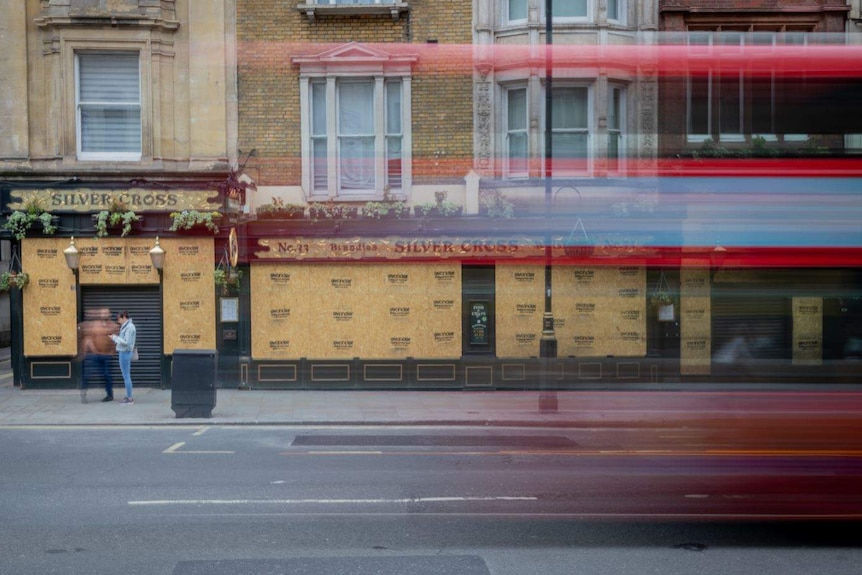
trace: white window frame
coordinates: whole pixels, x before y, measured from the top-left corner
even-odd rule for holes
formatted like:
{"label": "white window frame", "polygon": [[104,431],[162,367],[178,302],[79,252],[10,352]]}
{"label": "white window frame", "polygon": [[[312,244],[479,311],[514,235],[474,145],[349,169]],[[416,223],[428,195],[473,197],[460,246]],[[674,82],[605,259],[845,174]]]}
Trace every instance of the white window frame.
{"label": "white window frame", "polygon": [[[626,148],[627,142],[626,135],[627,103],[627,90],[625,85],[616,83],[609,83],[607,91],[608,97],[607,105],[609,112],[613,105],[613,96],[614,92],[619,92],[619,109],[617,113],[617,127],[612,127],[610,123],[610,111],[607,115],[608,119],[607,133],[608,143],[606,150],[606,155],[609,175],[620,176],[626,172]],[[619,142],[618,149],[618,154],[616,160],[618,169],[612,170],[610,166],[611,157],[610,152],[610,146],[611,138],[616,134]]]}
{"label": "white window frame", "polygon": [[[387,187],[386,138],[395,135],[386,132],[386,80],[400,80],[401,87],[401,188],[387,190],[394,197],[405,198],[409,196],[412,186],[412,86],[411,67],[418,57],[407,54],[391,55],[375,48],[354,43],[349,43],[319,54],[297,56],[292,59],[300,67],[301,150],[302,182],[307,198],[311,201],[338,199],[354,201],[381,200]],[[350,191],[343,190],[340,184],[338,141],[337,90],[338,82],[373,81],[374,139],[374,189]],[[311,120],[312,106],[312,85],[317,82],[326,82],[327,185],[325,190],[315,189],[314,182]]]}
{"label": "white window frame", "polygon": [[[591,176],[594,172],[594,163],[595,153],[593,143],[595,139],[596,124],[594,107],[595,87],[593,82],[583,82],[559,80],[555,78],[553,84],[553,89],[558,90],[572,88],[585,88],[587,92],[587,123],[586,128],[572,130],[566,133],[585,133],[587,137],[586,142],[586,168],[582,170],[575,170],[553,169],[554,158],[551,157],[553,177]],[[545,154],[545,129],[546,125],[545,114],[545,106],[541,106],[540,119],[541,154],[544,162]],[[542,81],[541,96],[543,103],[546,95],[546,85]]]}
{"label": "white window frame", "polygon": [[[77,159],[81,161],[127,161],[139,162],[142,158],[144,151],[144,119],[143,90],[144,82],[142,70],[142,53],[138,50],[77,50],[73,52],[74,64],[74,81],[75,135]],[[111,102],[82,102],[80,96],[80,56],[96,55],[109,56],[114,54],[119,55],[136,54],[138,59],[138,102],[118,104]],[[83,124],[82,113],[83,108],[90,105],[110,108],[129,107],[138,109],[140,129],[138,147],[137,152],[92,152],[83,150],[82,133]]]}
{"label": "white window frame", "polygon": [[[627,21],[627,0],[607,0],[607,21],[620,25],[625,25]],[[611,4],[615,4],[617,9],[617,17],[613,19],[610,15],[610,10]]]}
{"label": "white window frame", "polygon": [[[530,131],[530,91],[527,84],[515,84],[502,87],[502,127],[501,131],[502,137],[503,175],[507,178],[529,178],[531,160]],[[509,129],[509,93],[516,90],[523,90],[526,96],[525,123],[524,129],[515,131]],[[524,171],[514,171],[511,167],[511,156],[509,152],[509,139],[512,132],[523,133],[526,137],[527,146]]]}
{"label": "white window frame", "polygon": [[501,0],[502,4],[503,22],[506,25],[522,25],[527,23],[529,17],[530,7],[530,0],[524,0],[525,7],[524,16],[523,18],[511,18],[510,9],[511,0]]}
{"label": "white window frame", "polygon": [[[596,0],[586,0],[586,10],[584,16],[566,16],[566,17],[554,15],[553,18],[554,22],[562,24],[569,23],[576,23],[591,22],[595,21],[595,4]],[[545,22],[546,5],[544,0],[541,3],[541,22]],[[563,0],[554,0],[554,6],[558,6]]]}
{"label": "white window frame", "polygon": [[397,3],[397,0],[355,0],[357,1],[349,0],[311,0],[307,3],[321,5],[337,5],[341,6],[358,5],[369,5],[392,4]]}

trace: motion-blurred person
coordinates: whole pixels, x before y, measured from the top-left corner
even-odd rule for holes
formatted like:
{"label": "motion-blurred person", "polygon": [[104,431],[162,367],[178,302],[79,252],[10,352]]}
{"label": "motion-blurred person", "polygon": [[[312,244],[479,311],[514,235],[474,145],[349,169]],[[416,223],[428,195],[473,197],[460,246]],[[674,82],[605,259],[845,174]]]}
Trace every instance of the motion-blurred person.
{"label": "motion-blurred person", "polygon": [[118,314],[117,321],[120,325],[119,335],[111,334],[110,338],[116,345],[116,350],[118,353],[119,365],[123,376],[126,396],[119,402],[122,404],[133,404],[133,386],[130,371],[132,354],[135,346],[136,338],[136,329],[127,311],[123,311]]}
{"label": "motion-blurred person", "polygon": [[87,309],[84,313],[84,321],[78,325],[78,356],[81,360],[81,376],[79,388],[82,403],[87,403],[87,395],[89,371],[91,364],[91,357],[94,353],[93,336],[93,331],[96,323],[95,320],[96,314],[95,310]]}
{"label": "motion-blurred person", "polygon": [[81,324],[80,329],[81,352],[83,357],[81,392],[82,402],[87,403],[87,391],[92,379],[101,373],[105,386],[105,396],[101,401],[106,402],[113,400],[113,389],[110,362],[114,352],[111,336],[118,331],[111,321],[111,312],[107,307],[96,310],[85,310],[86,321]]}

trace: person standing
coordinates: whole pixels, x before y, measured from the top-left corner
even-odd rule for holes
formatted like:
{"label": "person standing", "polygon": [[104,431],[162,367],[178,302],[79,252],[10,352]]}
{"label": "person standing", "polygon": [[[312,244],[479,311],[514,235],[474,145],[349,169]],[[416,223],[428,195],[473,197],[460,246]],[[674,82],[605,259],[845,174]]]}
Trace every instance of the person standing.
{"label": "person standing", "polygon": [[116,350],[118,353],[119,365],[124,380],[126,397],[119,402],[122,404],[133,404],[133,386],[130,372],[131,364],[131,360],[136,340],[136,329],[127,311],[123,311],[118,314],[117,320],[120,325],[120,330],[118,335],[111,334],[111,339],[116,345]]}
{"label": "person standing", "polygon": [[106,395],[101,401],[106,402],[113,400],[113,389],[110,363],[114,350],[111,344],[111,336],[117,332],[116,327],[112,325],[110,320],[111,314],[109,308],[103,308],[98,311],[98,318],[91,330],[91,339],[92,351],[89,376],[95,373],[101,373],[104,381]]}

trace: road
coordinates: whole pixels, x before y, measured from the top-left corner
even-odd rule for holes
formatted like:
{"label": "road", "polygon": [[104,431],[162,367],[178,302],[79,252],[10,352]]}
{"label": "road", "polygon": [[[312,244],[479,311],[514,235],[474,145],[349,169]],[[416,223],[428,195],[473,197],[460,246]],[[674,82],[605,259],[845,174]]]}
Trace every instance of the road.
{"label": "road", "polygon": [[855,440],[789,447],[776,430],[764,431],[758,440],[691,428],[593,429],[199,426],[145,427],[30,427],[0,428],[0,573],[275,574],[435,574],[482,575],[759,573],[862,573],[862,555],[856,535],[862,514],[862,454]]}

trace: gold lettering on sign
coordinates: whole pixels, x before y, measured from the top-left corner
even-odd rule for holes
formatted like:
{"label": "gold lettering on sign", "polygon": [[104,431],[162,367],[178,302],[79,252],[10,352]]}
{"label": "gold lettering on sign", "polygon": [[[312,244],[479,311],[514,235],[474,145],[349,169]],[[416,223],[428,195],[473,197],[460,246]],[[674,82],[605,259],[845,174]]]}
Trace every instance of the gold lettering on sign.
{"label": "gold lettering on sign", "polygon": [[121,203],[136,212],[198,210],[212,211],[218,204],[212,202],[218,199],[218,191],[214,190],[205,191],[197,190],[153,190],[135,189],[102,189],[80,188],[72,190],[49,189],[19,189],[11,191],[9,208],[13,210],[24,210],[29,202],[35,202],[46,207],[50,212],[97,212],[109,209],[112,204]]}
{"label": "gold lettering on sign", "polygon": [[[365,258],[386,259],[411,259],[514,258],[545,257],[543,246],[528,238],[515,238],[503,240],[488,238],[468,238],[447,237],[420,239],[398,237],[376,238],[342,238],[321,239],[313,238],[270,238],[258,240],[261,251],[254,252],[256,257],[262,259],[311,260],[356,260]],[[445,281],[446,275],[434,279]]]}

